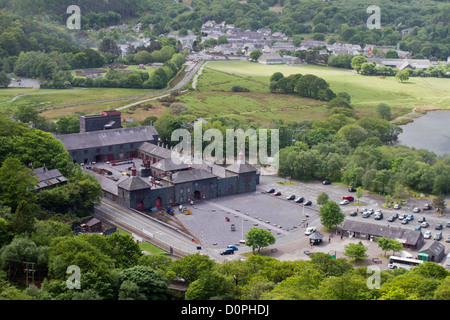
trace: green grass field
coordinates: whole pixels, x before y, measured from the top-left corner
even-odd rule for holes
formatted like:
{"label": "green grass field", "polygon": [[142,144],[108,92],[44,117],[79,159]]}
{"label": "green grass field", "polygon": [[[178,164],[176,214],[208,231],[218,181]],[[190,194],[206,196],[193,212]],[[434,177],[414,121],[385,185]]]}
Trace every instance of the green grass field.
{"label": "green grass field", "polygon": [[[335,92],[348,92],[351,96],[351,102],[359,116],[375,114],[375,107],[382,102],[390,105],[394,116],[402,116],[415,109],[419,111],[438,109],[448,109],[450,105],[450,79],[428,78],[411,78],[407,83],[400,83],[393,77],[363,76],[349,70],[309,65],[297,67],[291,67],[283,65],[269,66],[254,63],[239,61],[227,61],[225,62],[209,62],[199,79],[197,90],[181,97],[182,99],[197,116],[207,117],[212,114],[225,116],[238,119],[245,119],[259,123],[268,123],[272,119],[295,120],[311,120],[323,117],[327,114],[326,103],[289,95],[271,94],[268,89],[270,76],[275,72],[281,72],[286,76],[297,73],[304,74],[313,74],[323,78],[330,83],[331,89]],[[252,91],[248,93],[233,93],[230,88],[234,85],[240,85],[248,88]]]}
{"label": "green grass field", "polygon": [[[328,111],[324,102],[292,95],[272,94],[268,89],[270,76],[275,72],[280,71],[286,76],[297,73],[304,74],[313,74],[323,78],[330,83],[331,89],[335,92],[348,92],[351,96],[351,103],[354,107],[358,116],[374,115],[377,104],[384,102],[391,106],[394,117],[405,116],[413,110],[419,113],[435,109],[448,109],[450,105],[450,79],[432,78],[411,78],[407,83],[400,83],[393,77],[364,76],[348,70],[309,65],[297,67],[290,67],[283,65],[269,66],[243,61],[214,61],[207,64],[197,83],[197,90],[191,91],[178,98],[190,108],[195,116],[207,118],[216,115],[263,125],[275,120],[291,121],[313,120],[326,117]],[[12,115],[19,105],[35,105],[40,109],[51,107],[58,107],[42,113],[45,118],[56,120],[63,116],[81,112],[92,114],[121,107],[144,99],[143,96],[156,92],[156,90],[108,88],[78,88],[65,90],[12,88],[0,90],[0,103],[6,102],[19,95],[23,95],[13,102],[0,104],[0,115]],[[123,110],[125,117],[134,117],[137,122],[151,115],[158,116],[166,109],[156,101],[152,101],[153,109],[145,112],[141,110],[133,111]],[[235,85],[246,87],[250,92],[235,93],[230,90]],[[125,99],[99,102],[103,100],[114,99],[132,97]],[[72,106],[63,105],[80,104]]]}

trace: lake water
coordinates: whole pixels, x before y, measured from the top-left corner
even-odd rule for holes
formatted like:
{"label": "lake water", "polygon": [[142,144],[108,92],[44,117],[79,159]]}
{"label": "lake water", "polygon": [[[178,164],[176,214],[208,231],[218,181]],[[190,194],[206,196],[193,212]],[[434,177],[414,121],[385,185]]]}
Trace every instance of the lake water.
{"label": "lake water", "polygon": [[414,122],[401,126],[404,132],[398,136],[398,144],[401,144],[418,149],[426,149],[433,152],[438,155],[450,154],[450,110],[444,111],[431,111],[420,117],[414,119]]}

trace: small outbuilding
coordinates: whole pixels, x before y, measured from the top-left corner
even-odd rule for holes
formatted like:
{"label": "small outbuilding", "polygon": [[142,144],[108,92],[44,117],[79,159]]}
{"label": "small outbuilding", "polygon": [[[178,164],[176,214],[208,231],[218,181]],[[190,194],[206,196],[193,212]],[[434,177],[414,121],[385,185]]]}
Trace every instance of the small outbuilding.
{"label": "small outbuilding", "polygon": [[445,246],[437,241],[433,241],[431,242],[427,242],[418,253],[418,259],[421,260],[425,261],[438,262],[442,260],[445,256]]}
{"label": "small outbuilding", "polygon": [[322,243],[322,240],[324,236],[321,232],[317,231],[316,231],[309,235],[310,243],[312,245],[316,245]]}

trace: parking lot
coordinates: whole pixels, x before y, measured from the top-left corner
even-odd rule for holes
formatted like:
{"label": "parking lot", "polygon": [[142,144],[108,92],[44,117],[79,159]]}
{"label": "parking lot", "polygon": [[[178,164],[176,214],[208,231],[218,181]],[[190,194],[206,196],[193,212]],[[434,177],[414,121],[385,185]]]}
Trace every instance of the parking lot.
{"label": "parking lot", "polygon": [[[345,195],[354,195],[354,193],[349,193],[345,187],[334,185],[323,185],[320,181],[306,182],[299,182],[289,185],[284,185],[277,183],[285,180],[275,176],[262,176],[257,192],[213,199],[215,200],[196,203],[191,207],[192,215],[186,216],[176,213],[177,217],[190,232],[197,236],[203,246],[203,250],[216,254],[228,245],[235,245],[239,248],[239,252],[251,250],[241,243],[249,229],[253,226],[269,230],[276,237],[276,244],[270,248],[278,248],[278,252],[270,254],[276,258],[292,260],[309,258],[303,252],[309,248],[308,237],[304,234],[306,226],[322,228],[318,214],[320,207],[316,202],[317,196],[322,192],[326,192],[331,200],[339,203]],[[365,194],[358,201],[364,204],[359,206],[351,204],[340,206],[348,219],[355,219],[368,222],[414,229],[418,224],[418,218],[424,216],[430,225],[420,230],[424,233],[429,229],[432,234],[431,238],[424,241],[433,241],[436,224],[443,224],[441,243],[446,247],[446,254],[450,249],[450,243],[445,241],[450,232],[450,228],[446,224],[450,217],[442,217],[432,210],[424,211],[417,213],[413,212],[414,207],[418,206],[422,207],[428,201],[419,199],[410,199],[406,205],[398,210],[386,209],[382,206],[384,198],[373,195]],[[339,239],[335,236],[326,234],[323,245],[314,246],[314,250],[325,252],[341,252],[341,257],[348,239]],[[383,211],[383,219],[375,221],[373,213],[369,218],[363,218],[361,213],[350,217],[350,213],[357,210],[361,212],[364,208]],[[407,224],[402,224],[400,218],[390,223],[387,218],[393,213],[414,215],[414,219]],[[312,206],[308,206],[285,199],[291,195],[312,201]],[[370,247],[375,258],[382,253],[376,244],[367,242],[365,245]],[[282,193],[278,196],[264,192],[272,188]],[[231,224],[235,224],[235,231],[231,231]],[[226,221],[227,216],[231,221]]]}

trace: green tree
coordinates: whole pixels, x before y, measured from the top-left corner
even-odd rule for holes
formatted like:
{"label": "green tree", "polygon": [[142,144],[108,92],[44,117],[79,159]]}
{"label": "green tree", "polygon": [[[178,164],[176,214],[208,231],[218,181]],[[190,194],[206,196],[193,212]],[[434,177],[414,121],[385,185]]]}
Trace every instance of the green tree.
{"label": "green tree", "polygon": [[67,267],[71,265],[77,265],[83,272],[88,272],[90,271],[99,274],[106,275],[110,273],[113,266],[113,262],[111,258],[103,253],[100,249],[90,243],[85,238],[72,236],[59,237],[53,238],[50,246],[49,263],[49,274],[53,279],[65,279]]}
{"label": "green tree", "polygon": [[351,63],[351,67],[358,73],[360,73],[362,65],[362,64],[367,62],[367,59],[363,56],[355,56],[354,58],[353,56]]}
{"label": "green tree", "polygon": [[255,60],[255,61],[259,59],[262,55],[261,51],[256,49],[257,50],[254,50],[250,53],[249,58]]}
{"label": "green tree", "polygon": [[185,294],[185,300],[199,300],[222,299],[232,299],[234,295],[232,289],[233,291],[233,284],[234,282],[231,276],[226,276],[221,274],[216,271],[207,271],[202,274],[197,280],[190,284],[188,289]]}
{"label": "green tree", "polygon": [[283,78],[285,76],[280,72],[275,72],[270,78],[270,82],[276,82]]}
{"label": "green tree", "polygon": [[36,191],[35,187],[39,181],[32,170],[29,169],[22,165],[18,159],[14,158],[9,158],[5,160],[0,168],[0,200],[7,206],[11,207],[14,212],[21,201],[31,204],[36,202]]}
{"label": "green tree", "polygon": [[[166,282],[153,270],[145,266],[138,265],[123,270],[120,274],[121,288],[120,286],[119,298],[122,299],[156,300],[166,300],[165,294],[167,290]],[[130,291],[134,293],[131,296]]]}
{"label": "green tree", "polygon": [[249,230],[245,236],[246,236],[246,245],[251,247],[254,254],[256,248],[260,253],[261,248],[266,247],[275,243],[276,240],[274,236],[268,231],[260,228],[253,227],[249,229]]}
{"label": "green tree", "polygon": [[14,233],[19,235],[24,234],[29,235],[33,232],[34,228],[35,220],[34,212],[32,208],[35,205],[33,204],[30,205],[26,200],[20,201],[11,221],[11,227]]}
{"label": "green tree", "polygon": [[409,71],[407,69],[403,69],[403,70],[397,72],[396,76],[395,76],[397,80],[401,82],[408,81],[409,79]]}
{"label": "green tree", "polygon": [[447,276],[436,289],[434,292],[434,299],[437,300],[450,300],[450,276]]}
{"label": "green tree", "polygon": [[344,221],[345,217],[345,216],[342,212],[340,207],[336,202],[332,201],[328,201],[320,208],[319,215],[321,223],[327,228],[332,228],[338,225]]}
{"label": "green tree", "polygon": [[0,217],[0,248],[8,244],[9,244],[13,237],[13,233],[11,232],[10,227],[7,221],[4,219]]}
{"label": "green tree", "polygon": [[358,300],[362,297],[366,297],[370,290],[366,283],[366,279],[360,275],[356,274],[346,274],[340,277],[330,277],[323,280],[320,284],[317,291],[317,295],[322,299],[335,300]]}
{"label": "green tree", "polygon": [[393,251],[393,253],[402,249],[403,247],[402,243],[395,239],[390,239],[386,237],[382,237],[377,239],[377,242],[380,248],[384,251],[386,256],[386,251],[391,250]]}
{"label": "green tree", "polygon": [[325,204],[329,201],[329,197],[327,193],[323,192],[321,193],[320,193],[316,200],[317,204],[321,206]]}
{"label": "green tree", "polygon": [[433,207],[440,210],[442,212],[444,212],[446,208],[446,206],[445,195],[441,194],[435,197],[432,202]]}
{"label": "green tree", "polygon": [[80,120],[78,116],[70,115],[68,116],[64,116],[59,119],[56,124],[58,133],[61,134],[79,133],[80,129]]}
{"label": "green tree", "polygon": [[377,107],[377,112],[380,118],[390,121],[392,116],[391,114],[391,110],[389,106],[388,105],[384,103],[380,103]]}
{"label": "green tree", "polygon": [[215,262],[205,255],[201,255],[198,253],[192,254],[176,260],[172,264],[170,270],[174,272],[178,276],[184,279],[189,283],[193,282],[199,278],[202,273],[211,269],[215,264]]}
{"label": "green tree", "polygon": [[0,88],[4,87],[4,88],[8,87],[11,82],[11,80],[4,71],[0,71]]}
{"label": "green tree", "polygon": [[364,259],[367,258],[366,252],[368,248],[363,246],[362,242],[360,242],[356,244],[355,243],[351,243],[345,246],[345,250],[344,255],[356,261],[359,261]]}
{"label": "green tree", "polygon": [[121,268],[131,267],[138,263],[139,259],[142,255],[141,250],[138,244],[134,241],[130,235],[121,235],[117,233],[113,233],[112,235],[106,237],[107,242],[110,247],[110,255],[113,260],[116,267]]}

